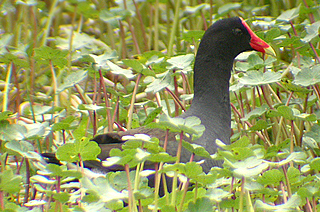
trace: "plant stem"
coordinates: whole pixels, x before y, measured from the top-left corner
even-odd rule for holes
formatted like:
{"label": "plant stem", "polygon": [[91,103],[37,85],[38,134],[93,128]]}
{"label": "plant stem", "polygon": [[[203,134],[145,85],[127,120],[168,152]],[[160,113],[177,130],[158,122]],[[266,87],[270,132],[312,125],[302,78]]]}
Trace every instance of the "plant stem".
{"label": "plant stem", "polygon": [[135,86],[133,91],[131,100],[129,109],[128,113],[128,117],[127,128],[128,130],[131,129],[132,125],[133,114],[134,106],[136,98],[137,91],[139,86],[140,80],[142,76],[142,75],[143,74],[139,73],[137,78]]}
{"label": "plant stem", "polygon": [[289,180],[287,173],[287,170],[283,165],[282,168],[284,174],[285,182],[286,180],[287,192],[290,199],[292,195],[291,188]]}
{"label": "plant stem", "polygon": [[136,13],[137,17],[139,20],[141,31],[143,37],[144,45],[144,51],[148,51],[149,47],[148,46],[148,41],[146,35],[146,33],[144,25],[140,11],[138,6],[136,2],[134,1],[136,0],[132,0],[134,5],[136,9]]}
{"label": "plant stem", "polygon": [[127,164],[125,164],[125,170],[127,178],[128,188],[128,206],[129,212],[131,212],[133,207],[133,198],[132,187],[130,177],[129,165]]}
{"label": "plant stem", "polygon": [[175,103],[179,105],[183,111],[187,111],[186,110],[183,105],[180,101],[178,97],[170,90],[166,87],[167,88],[165,88],[167,92],[168,90],[168,92],[172,97],[174,99]]}
{"label": "plant stem", "polygon": [[3,112],[8,110],[8,105],[9,99],[8,101],[9,95],[10,79],[11,79],[13,63],[11,61],[7,67],[7,72],[5,86],[3,92],[3,106],[2,110]]}
{"label": "plant stem", "polygon": [[174,20],[170,36],[168,47],[168,57],[171,57],[173,54],[173,45],[176,31],[179,21],[179,14],[181,2],[181,0],[176,0],[175,9],[174,7],[175,11]]}
{"label": "plant stem", "polygon": [[155,51],[159,51],[159,0],[156,0],[154,8],[155,12],[154,17],[154,49]]}
{"label": "plant stem", "polygon": [[48,17],[46,23],[45,27],[43,31],[44,31],[42,39],[40,46],[42,46],[46,44],[47,39],[49,32],[52,21],[53,18],[55,13],[58,8],[57,5],[59,1],[60,0],[54,0],[51,5],[51,6]]}
{"label": "plant stem", "polygon": [[239,204],[239,212],[243,212],[244,200],[243,202],[245,190],[244,186],[245,182],[245,178],[243,177],[242,176],[242,181],[240,195],[239,199],[240,197]]}
{"label": "plant stem", "polygon": [[54,106],[57,107],[59,106],[59,97],[57,93],[57,86],[58,88],[56,75],[52,62],[52,60],[50,60],[49,63],[50,63],[50,67],[52,78],[53,89],[54,101]]}
{"label": "plant stem", "polygon": [[105,99],[105,103],[107,112],[108,128],[108,132],[112,132],[113,128],[112,117],[111,118],[111,113],[109,105],[109,100],[104,82],[101,69],[99,69],[100,80],[100,84],[103,89],[103,91]]}
{"label": "plant stem", "polygon": [[27,158],[25,158],[26,172],[26,179],[25,190],[24,203],[27,203],[29,198],[30,182],[30,168],[29,159]]}
{"label": "plant stem", "polygon": [[[174,173],[174,176],[172,186],[172,194],[171,205],[174,205],[176,201],[177,189],[177,176],[178,174],[176,170]],[[180,134],[180,139],[177,151],[176,158],[177,156],[176,163],[174,164],[178,164],[180,161],[182,147],[183,135],[183,131],[181,131]]]}
{"label": "plant stem", "polygon": [[[69,75],[71,72],[72,53],[73,38],[73,34],[75,22],[75,20],[77,13],[77,3],[74,7],[74,11],[72,16],[70,32],[69,33],[69,44],[68,49],[67,66],[67,74]],[[71,88],[68,88],[68,92],[66,108],[68,116],[69,115],[71,115],[71,106],[70,106],[72,90]]]}

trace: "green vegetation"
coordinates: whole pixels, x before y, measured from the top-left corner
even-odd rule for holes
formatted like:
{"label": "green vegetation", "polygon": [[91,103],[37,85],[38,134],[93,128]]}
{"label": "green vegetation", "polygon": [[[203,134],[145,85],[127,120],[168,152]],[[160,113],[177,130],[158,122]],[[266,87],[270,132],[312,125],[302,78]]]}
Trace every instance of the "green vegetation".
{"label": "green vegetation", "polygon": [[[82,1],[72,0],[18,1],[2,0],[0,4],[0,103],[0,164],[0,211],[7,211],[171,211],[315,211],[320,210],[320,104],[320,52],[319,48],[320,4],[309,0],[227,2],[210,0],[205,1],[185,0],[109,0]],[[159,140],[141,135],[130,137],[127,146],[122,150],[112,150],[105,165],[119,164],[124,167],[123,172],[113,172],[97,177],[88,177],[83,167],[83,161],[96,159],[101,150],[91,139],[94,135],[118,130],[120,126],[130,129],[146,125],[197,135],[204,129],[198,120],[170,119],[180,114],[183,108],[189,107],[193,92],[192,67],[199,40],[208,26],[217,19],[232,16],[242,16],[256,33],[273,47],[277,53],[277,58],[269,57],[264,58],[256,52],[242,54],[235,65],[230,88],[232,113],[233,142],[229,147],[220,142],[221,149],[214,157],[224,160],[224,168],[214,168],[207,174],[203,173],[201,166],[195,162],[179,163],[179,157],[173,157],[165,153],[159,145]],[[159,187],[149,188],[146,176],[154,174],[158,180],[163,172],[173,177],[176,184],[178,178],[183,182],[178,189],[162,197],[155,194]],[[41,156],[42,152],[57,152],[57,157],[69,165],[45,164]],[[197,155],[210,157],[205,149],[182,141],[182,145]],[[158,162],[156,171],[144,170],[144,164],[149,161]],[[76,169],[69,169],[72,164]]]}

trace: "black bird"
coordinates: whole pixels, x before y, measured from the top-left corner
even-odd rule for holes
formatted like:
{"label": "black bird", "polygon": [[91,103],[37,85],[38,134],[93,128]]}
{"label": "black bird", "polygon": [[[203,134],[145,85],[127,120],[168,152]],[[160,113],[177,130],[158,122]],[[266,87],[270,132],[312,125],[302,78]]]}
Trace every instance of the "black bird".
{"label": "black bird", "polygon": [[[237,55],[243,52],[253,50],[268,54],[275,55],[273,49],[253,32],[242,18],[236,17],[216,21],[205,33],[199,46],[194,66],[194,99],[189,109],[178,117],[185,118],[191,116],[195,116],[200,118],[201,122],[205,127],[205,131],[201,137],[193,142],[202,146],[212,155],[217,151],[216,139],[219,139],[226,144],[230,144],[231,124],[231,114],[229,94],[229,82],[234,60]],[[158,137],[160,141],[164,141],[165,137],[165,132],[159,129],[152,129],[141,127],[127,131],[116,133],[110,133],[96,136],[93,140],[97,142],[102,150],[99,159],[104,160],[109,156],[109,151],[113,148],[120,148],[125,141],[120,138],[125,135],[131,135],[139,133],[150,135],[152,137]],[[176,156],[177,146],[175,139],[175,133],[169,133],[167,152],[172,156]],[[120,167],[103,167],[101,163],[97,161],[88,161],[85,165],[89,168],[94,168],[106,171],[111,171],[116,170]],[[206,173],[214,166],[221,166],[222,162],[210,159],[206,159],[202,165],[203,169]],[[191,154],[188,150],[182,149],[180,161],[185,162],[189,161]],[[45,153],[43,157],[52,158],[50,154]],[[205,159],[196,156],[194,160]]]}
{"label": "black bird", "polygon": [[[273,49],[253,32],[243,19],[238,17],[223,19],[215,22],[205,33],[200,43],[196,57],[194,67],[194,99],[189,109],[178,117],[185,118],[191,116],[195,116],[201,119],[201,124],[205,125],[205,130],[202,136],[193,142],[204,147],[210,154],[214,154],[217,150],[216,139],[219,139],[226,144],[230,144],[231,124],[231,114],[229,94],[229,82],[235,57],[241,53],[247,51],[255,50],[260,52],[275,55]],[[102,152],[99,158],[103,160],[108,156],[110,149],[116,147],[120,148],[124,141],[120,138],[125,135],[132,135],[138,133],[148,134],[152,137],[157,137],[161,140],[164,141],[165,132],[159,129],[150,129],[141,127],[132,130],[116,133],[110,133],[96,136],[93,140],[99,143],[102,148]],[[177,149],[177,144],[174,133],[170,133],[167,151],[170,155],[175,156]],[[202,165],[203,169],[206,173],[214,166],[221,166],[221,161],[206,159]],[[189,161],[191,154],[188,150],[183,149],[180,162],[185,162]],[[195,161],[203,158],[195,157]]]}

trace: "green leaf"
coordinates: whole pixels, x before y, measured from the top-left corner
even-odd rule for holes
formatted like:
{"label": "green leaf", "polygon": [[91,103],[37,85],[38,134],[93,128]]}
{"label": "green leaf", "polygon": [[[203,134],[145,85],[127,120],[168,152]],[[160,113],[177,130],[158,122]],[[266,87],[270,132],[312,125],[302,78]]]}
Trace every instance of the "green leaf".
{"label": "green leaf", "polygon": [[12,140],[14,141],[7,142],[5,145],[6,148],[11,150],[21,155],[22,156],[27,158],[41,160],[41,156],[37,153],[34,150],[33,145],[28,142],[23,140],[19,141]]}
{"label": "green leaf", "polygon": [[117,164],[123,166],[127,164],[130,166],[128,167],[134,167],[140,162],[136,155],[138,153],[137,149],[125,149],[122,151],[119,149],[111,149],[110,154],[109,152],[110,157],[105,160],[107,161],[103,161],[103,166],[111,166],[115,164]]}
{"label": "green leaf", "polygon": [[109,70],[110,69],[108,65],[107,66],[107,61],[111,60],[116,58],[116,54],[113,52],[104,52],[104,54],[97,55],[93,54],[89,54],[89,55],[94,61],[94,65],[105,70]]}
{"label": "green leaf", "polygon": [[304,68],[296,75],[294,80],[293,83],[299,85],[307,87],[308,86],[316,84],[320,82],[320,66],[319,64],[309,68]]}
{"label": "green leaf", "polygon": [[203,132],[205,130],[204,126],[200,124],[201,122],[199,118],[194,116],[183,118],[175,117],[177,118],[171,118],[165,114],[161,114],[160,117],[158,124],[153,122],[147,125],[148,128],[157,128],[165,130],[169,129],[170,131],[175,132],[180,132],[182,131],[191,135],[193,134],[197,136],[200,136]]}
{"label": "green leaf", "polygon": [[164,73],[163,77],[159,79],[155,79],[154,81],[149,84],[145,90],[145,92],[149,93],[150,92],[156,93],[162,90],[167,87],[172,90],[174,88],[173,85],[173,81],[172,72],[168,71],[165,73]]}
{"label": "green leaf", "polygon": [[121,61],[127,66],[130,67],[136,72],[141,73],[143,69],[147,68],[141,63],[137,60],[133,59],[125,59]]}
{"label": "green leaf", "polygon": [[241,7],[241,3],[226,3],[219,7],[218,12],[219,15],[223,15],[223,14],[227,13],[232,10],[236,10],[240,8]]}
{"label": "green leaf", "polygon": [[52,130],[55,131],[66,130],[71,129],[71,125],[72,123],[75,119],[75,117],[73,116],[69,116],[59,122],[55,123],[52,127]]}
{"label": "green leaf", "polygon": [[[84,62],[88,62],[91,63],[94,55],[93,53],[97,53],[101,54],[101,49],[102,47],[104,52],[105,51],[103,55],[107,57],[107,54],[109,59],[113,59],[117,58],[117,55],[115,50],[113,50],[100,40],[99,39],[95,39],[94,37],[87,34],[82,31],[80,32],[73,31],[72,34],[72,51],[80,50],[79,54],[73,55],[74,57],[78,57],[78,59]],[[69,34],[66,28],[64,31],[62,28],[62,34],[63,32],[68,35],[67,36],[62,38],[63,37],[56,37],[57,48],[58,47],[65,50],[69,50],[70,40]],[[88,56],[88,53],[92,53],[90,54]]]}
{"label": "green leaf", "polygon": [[281,114],[284,118],[290,120],[294,120],[295,116],[294,118],[294,113],[292,109],[288,106],[287,106],[281,105],[283,106],[280,106],[277,108],[277,112]]}
{"label": "green leaf", "polygon": [[248,121],[258,117],[260,117],[265,113],[267,112],[269,108],[267,104],[265,104],[261,105],[261,106],[254,109],[245,115],[244,118],[240,119],[243,121]]}
{"label": "green leaf", "polygon": [[[127,174],[125,171],[109,173],[108,172],[107,179],[112,187],[119,191],[126,190],[128,189],[128,183]],[[139,183],[138,187],[141,189],[146,188],[148,182],[147,178],[144,177],[140,177],[139,179]],[[132,185],[134,185],[135,184],[136,172],[135,170],[129,172],[129,177]],[[138,195],[139,191],[137,191],[136,190],[135,195]],[[145,191],[146,193],[144,193],[145,194],[148,192],[149,191]],[[143,195],[143,192],[139,194]]]}
{"label": "green leaf", "polygon": [[95,7],[93,7],[91,2],[87,2],[79,1],[77,5],[77,12],[78,14],[83,16],[89,19],[89,18],[96,19],[99,15],[98,9],[97,11]]}
{"label": "green leaf", "polygon": [[26,127],[16,124],[9,124],[9,122],[7,121],[0,121],[0,139],[6,141],[17,140],[21,140],[25,138],[25,136],[24,136],[27,132],[27,131]]}
{"label": "green leaf", "polygon": [[106,62],[109,67],[110,68],[112,73],[116,75],[122,75],[129,79],[133,78],[135,76],[132,73],[132,71],[127,69],[124,69],[117,65],[113,63],[109,60],[106,61]]}
{"label": "green leaf", "polygon": [[259,119],[251,128],[250,126],[250,130],[255,132],[256,131],[260,131],[264,129],[267,129],[269,127],[268,123],[264,120],[263,119]]}
{"label": "green leaf", "polygon": [[81,156],[82,161],[91,160],[96,160],[97,156],[101,153],[101,150],[97,143],[93,141],[89,141],[88,137],[80,140],[76,140],[75,143],[68,143],[58,148],[56,155],[59,160],[69,162],[76,162],[80,160],[79,155]]}
{"label": "green leaf", "polygon": [[[277,162],[273,165],[278,166],[282,166],[291,162],[292,161],[296,162],[297,163],[305,163],[305,161],[307,158],[307,156],[305,152],[292,152],[286,159],[279,162]],[[269,162],[269,164],[274,164],[271,162]]]}
{"label": "green leaf", "polygon": [[289,167],[287,171],[287,174],[290,184],[296,183],[299,179],[301,175],[300,171],[298,171],[300,170],[294,167]]}
{"label": "green leaf", "polygon": [[191,135],[197,136],[201,136],[205,129],[205,128],[202,124],[201,126],[201,122],[199,118],[195,116],[189,116],[191,117],[183,118],[178,118],[180,117],[173,118],[169,118],[169,120],[173,125],[179,129],[179,132],[182,132],[187,133]]}
{"label": "green leaf", "polygon": [[190,143],[190,142],[183,141],[182,144],[183,147],[189,151],[201,157],[210,158],[210,153],[206,151],[207,150],[203,147],[199,145]]}
{"label": "green leaf", "polygon": [[152,122],[162,111],[162,107],[157,107],[159,108],[154,109],[147,117],[144,122],[143,125],[146,125]]}
{"label": "green leaf", "polygon": [[300,113],[302,114],[297,114],[294,116],[298,119],[306,121],[313,122],[317,120],[317,116],[314,114]]}
{"label": "green leaf", "polygon": [[54,199],[59,201],[60,202],[64,204],[65,203],[68,201],[71,195],[69,193],[65,192],[62,192],[58,193],[54,193],[53,196]]}
{"label": "green leaf", "polygon": [[247,61],[248,62],[244,62],[238,61],[236,64],[236,69],[241,71],[246,72],[250,70],[257,70],[261,69],[266,66],[271,64],[276,61],[276,58],[272,57],[268,57],[266,60],[262,60],[260,56],[259,57],[256,53],[252,53],[248,56]]}
{"label": "green leaf", "polygon": [[75,85],[76,84],[77,84],[83,80],[87,77],[87,71],[78,70],[78,71],[70,73],[72,74],[67,75],[63,82],[57,89],[57,93],[59,93],[66,89]]}
{"label": "green leaf", "polygon": [[212,201],[211,202],[209,198],[201,197],[203,198],[198,198],[195,203],[192,200],[188,205],[188,210],[187,208],[186,212],[210,212],[214,211],[213,207],[214,205]]}
{"label": "green leaf", "polygon": [[0,121],[5,120],[7,120],[13,113],[10,111],[4,111],[0,113]]}
{"label": "green leaf", "polygon": [[250,65],[251,69],[260,69],[260,68],[264,67],[264,60],[256,54],[250,54],[248,58],[248,64]]}
{"label": "green leaf", "polygon": [[46,133],[46,127],[48,127],[48,123],[36,123],[32,124],[28,124],[24,126],[27,128],[27,133],[25,134],[25,138],[30,139],[28,140],[42,138]]}
{"label": "green leaf", "polygon": [[299,16],[299,12],[301,4],[299,4],[299,6],[295,8],[287,10],[283,12],[282,12],[280,16],[278,16],[276,20],[279,21],[285,22],[289,22],[295,18]]}
{"label": "green leaf", "polygon": [[[282,80],[281,78],[281,83],[284,87],[290,91],[297,92],[305,93],[309,93],[312,91],[308,89],[294,84],[293,85],[292,80],[290,80],[283,78]],[[300,69],[299,70],[300,72]]]}
{"label": "green leaf", "polygon": [[192,30],[188,31],[182,34],[182,39],[188,41],[186,42],[193,43],[195,41],[196,41],[200,40],[203,36],[204,35],[204,31],[202,30]]}
{"label": "green leaf", "polygon": [[201,4],[199,4],[195,6],[188,6],[186,7],[184,12],[190,14],[194,14],[205,8],[208,9],[209,9],[210,5],[209,7],[209,4],[203,3]]}
{"label": "green leaf", "polygon": [[271,28],[271,29],[267,31],[265,35],[265,40],[264,38],[265,42],[267,42],[268,43],[274,41],[274,39],[280,36],[281,34],[281,32],[279,28]]}
{"label": "green leaf", "polygon": [[272,169],[263,173],[263,175],[258,178],[257,181],[257,182],[262,184],[265,185],[271,185],[278,186],[280,182],[281,181],[282,181],[284,177],[282,173],[277,169]]}
{"label": "green leaf", "polygon": [[233,147],[231,150],[232,154],[233,153],[235,161],[236,160],[243,160],[249,157],[253,156],[253,152],[250,148],[246,147]]}
{"label": "green leaf", "polygon": [[106,109],[106,107],[104,106],[99,106],[95,104],[81,104],[77,107],[81,110],[96,111]]}
{"label": "green leaf", "polygon": [[191,69],[191,64],[194,60],[194,54],[185,54],[187,55],[182,55],[173,57],[167,60],[167,64],[168,63],[171,65],[167,67],[167,69],[172,70],[179,70],[190,71]]}
{"label": "green leaf", "polygon": [[28,62],[24,59],[22,59],[15,55],[11,53],[7,53],[0,55],[0,62],[3,63],[7,64],[11,63],[11,62],[17,66],[24,68],[29,68],[30,66]]}
{"label": "green leaf", "polygon": [[73,131],[73,135],[76,140],[80,140],[83,137],[85,137],[87,128],[88,121],[89,117],[87,116],[82,116],[81,119],[80,123],[79,123],[77,128]]}
{"label": "green leaf", "polygon": [[119,20],[124,20],[125,18],[130,16],[131,14],[129,10],[125,10],[118,7],[113,7],[115,8],[105,9],[101,10],[100,14],[99,16],[101,20],[107,23],[109,23],[115,27],[118,27],[119,23]]}
{"label": "green leaf", "polygon": [[124,202],[120,200],[113,200],[106,203],[106,208],[107,208],[113,211],[117,211],[121,210],[124,206]]}
{"label": "green leaf", "polygon": [[195,162],[188,162],[187,164],[186,162],[185,169],[185,175],[189,178],[193,179],[197,177],[197,176],[202,174],[203,172],[203,170],[201,166]]}
{"label": "green leaf", "polygon": [[250,139],[246,136],[241,137],[240,139],[233,143],[229,145],[227,145],[225,149],[231,150],[236,147],[249,147],[249,146],[251,143]]}
{"label": "green leaf", "polygon": [[214,188],[216,189],[208,189],[206,196],[207,197],[212,200],[216,202],[221,202],[223,198],[224,199],[233,195],[229,193],[231,192],[229,192],[219,188]]}
{"label": "green leaf", "polygon": [[174,157],[165,152],[159,152],[161,153],[153,154],[149,155],[147,159],[148,160],[154,162],[172,162],[176,161],[176,157]]}
{"label": "green leaf", "polygon": [[311,198],[313,197],[313,193],[312,190],[318,190],[318,188],[314,188],[314,187],[310,189],[310,187],[300,187],[298,190],[297,194],[302,198]]}
{"label": "green leaf", "polygon": [[316,124],[314,124],[311,128],[311,130],[305,133],[304,136],[304,137],[308,137],[312,138],[318,143],[320,143],[320,126]]}
{"label": "green leaf", "polygon": [[[43,184],[54,185],[56,182],[56,180],[51,180],[46,177],[45,177],[41,175],[34,175],[30,178],[31,182],[35,182]],[[54,164],[49,164],[46,166],[51,165],[56,165]]]}
{"label": "green leaf", "polygon": [[[65,166],[61,166],[54,164],[47,164],[46,166],[46,170],[47,170],[50,176],[68,177],[69,176],[75,177],[79,179],[82,177],[81,173],[79,171],[71,170],[66,170],[66,168]],[[70,172],[71,171],[73,172]]]}
{"label": "green leaf", "polygon": [[240,78],[239,82],[245,85],[254,86],[255,86],[273,83],[278,82],[281,80],[281,74],[277,72],[278,73],[272,72],[267,72],[263,73],[259,71],[251,70],[253,71],[248,71],[244,77]]}
{"label": "green leaf", "polygon": [[306,43],[310,42],[312,39],[319,36],[320,21],[316,21],[318,22],[313,23],[310,25],[306,27],[306,29],[307,35],[303,38],[301,40]]}
{"label": "green leaf", "polygon": [[68,51],[66,50],[53,49],[53,48],[47,46],[43,46],[39,48],[36,48],[35,51],[35,59],[39,61],[38,62],[49,65],[51,61],[54,66],[57,66],[61,68],[65,67],[67,65],[67,61],[66,57],[68,53]]}
{"label": "green leaf", "polygon": [[110,183],[107,179],[103,177],[99,177],[92,180],[93,181],[89,180],[86,176],[80,180],[81,184],[86,190],[86,192],[94,194],[98,196],[100,200],[101,201],[106,203],[113,200],[119,200],[127,198],[127,194],[123,192],[120,192],[113,188]]}
{"label": "green leaf", "polygon": [[316,171],[320,171],[320,158],[314,158],[310,163],[310,168]]}
{"label": "green leaf", "polygon": [[181,163],[170,164],[166,163],[163,167],[163,168],[160,172],[162,173],[166,173],[171,171],[175,171],[179,173],[184,173],[185,171],[185,164]]}
{"label": "green leaf", "polygon": [[17,175],[14,175],[12,170],[10,169],[9,169],[2,171],[0,174],[0,190],[8,193],[13,194],[19,192],[22,188],[22,177]]}
{"label": "green leaf", "polygon": [[14,37],[13,33],[6,33],[2,34],[2,35],[0,39],[0,53],[2,54],[4,54],[8,53],[5,47],[8,47],[6,46],[10,45],[10,43],[13,37]]}
{"label": "green leaf", "polygon": [[300,206],[301,199],[300,198],[297,194],[294,194],[286,203],[278,205],[270,205],[261,201],[262,200],[257,200],[255,206],[256,207],[263,210],[270,211],[291,211]]}
{"label": "green leaf", "polygon": [[[236,165],[238,168],[236,168],[233,172],[235,176],[242,178],[242,177],[249,178],[255,178],[259,175],[265,170],[269,167],[268,164],[264,163],[261,161],[261,163],[256,164],[249,162],[250,158],[248,158],[242,163],[240,163]],[[239,166],[239,164],[243,164],[243,166]]]}

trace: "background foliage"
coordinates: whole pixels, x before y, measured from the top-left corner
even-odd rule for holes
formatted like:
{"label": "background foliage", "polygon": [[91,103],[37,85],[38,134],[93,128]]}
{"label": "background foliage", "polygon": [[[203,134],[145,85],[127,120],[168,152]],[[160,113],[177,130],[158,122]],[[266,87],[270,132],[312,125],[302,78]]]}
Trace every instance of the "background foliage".
{"label": "background foliage", "polygon": [[[19,1],[1,0],[0,70],[1,107],[0,120],[1,162],[0,185],[0,210],[5,211],[157,211],[284,211],[319,211],[320,131],[319,121],[320,79],[319,37],[320,17],[319,2],[306,0],[229,2],[225,1],[167,0],[79,1],[75,0]],[[127,147],[122,151],[114,149],[105,164],[121,164],[125,171],[89,176],[83,168],[83,161],[96,159],[101,149],[89,139],[97,134],[142,126],[149,124],[191,134],[201,133],[202,128],[196,120],[169,119],[165,114],[174,117],[181,113],[182,108],[189,108],[193,92],[192,67],[195,53],[204,30],[218,18],[242,16],[256,33],[275,49],[277,56],[263,58],[256,53],[245,53],[238,57],[231,80],[232,134],[233,145],[225,146],[220,142],[221,150],[214,157],[225,160],[224,168],[213,168],[209,174],[203,173],[200,165],[194,162],[165,164],[179,159],[163,153],[158,140],[141,135],[131,137]],[[142,169],[146,161],[160,162],[155,176],[165,173],[184,182],[179,188],[161,198],[156,194],[158,187],[149,188],[146,177],[154,172]],[[45,163],[39,153],[56,151],[59,159],[70,164],[59,166]],[[198,155],[209,156],[203,148],[183,143],[186,148]],[[77,169],[69,169],[75,161]]]}

